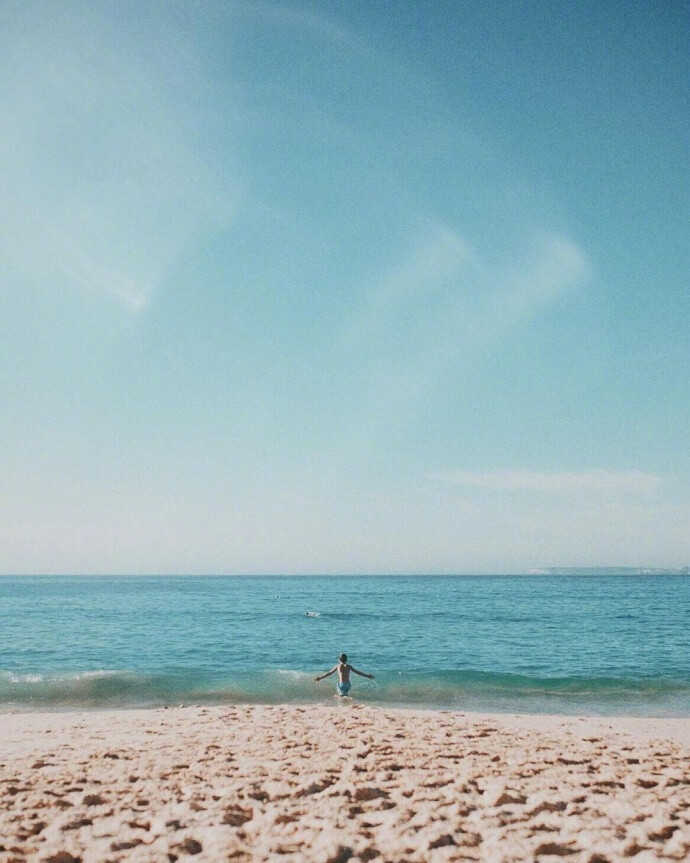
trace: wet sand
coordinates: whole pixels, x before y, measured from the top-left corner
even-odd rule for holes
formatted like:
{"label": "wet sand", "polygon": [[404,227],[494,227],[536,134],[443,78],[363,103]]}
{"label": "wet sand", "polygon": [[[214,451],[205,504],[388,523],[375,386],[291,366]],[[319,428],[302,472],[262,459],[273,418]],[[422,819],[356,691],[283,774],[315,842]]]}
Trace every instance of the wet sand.
{"label": "wet sand", "polygon": [[329,705],[183,707],[170,709],[0,715],[0,862],[91,863],[106,861],[277,861],[309,863],[452,861],[568,861],[591,863],[690,859],[690,720],[487,715],[374,708],[346,700]]}

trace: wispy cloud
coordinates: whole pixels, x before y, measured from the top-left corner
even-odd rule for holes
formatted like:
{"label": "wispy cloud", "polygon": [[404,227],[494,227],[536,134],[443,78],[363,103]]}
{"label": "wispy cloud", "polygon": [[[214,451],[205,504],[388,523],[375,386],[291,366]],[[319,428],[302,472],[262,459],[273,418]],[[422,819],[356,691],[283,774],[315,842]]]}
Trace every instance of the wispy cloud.
{"label": "wispy cloud", "polygon": [[386,422],[394,412],[398,417],[405,404],[414,407],[421,394],[447,377],[467,370],[496,348],[513,330],[578,288],[592,270],[584,252],[566,237],[547,234],[523,239],[522,248],[516,247],[507,263],[497,263],[448,226],[442,225],[425,231],[411,243],[407,255],[376,278],[339,342],[340,351],[349,351],[358,367],[366,366],[363,400],[369,407],[371,422]]}
{"label": "wispy cloud", "polygon": [[514,492],[527,491],[554,494],[578,492],[598,493],[608,495],[627,494],[646,495],[658,492],[663,480],[656,475],[635,471],[592,470],[577,472],[552,472],[517,470],[496,470],[482,472],[458,471],[435,474],[433,478],[444,482],[466,487],[478,488],[504,492]]}
{"label": "wispy cloud", "polygon": [[566,237],[547,234],[538,237],[527,254],[526,260],[516,262],[506,270],[491,271],[482,265],[487,281],[492,284],[485,307],[478,316],[484,323],[486,337],[499,336],[508,328],[548,303],[557,299],[578,285],[589,273],[590,265],[582,250]]}
{"label": "wispy cloud", "polygon": [[412,247],[407,258],[394,264],[375,281],[373,286],[366,294],[358,313],[345,331],[343,342],[357,348],[367,342],[370,346],[398,325],[407,323],[416,319],[420,324],[426,315],[448,302],[450,298],[443,292],[456,288],[460,274],[470,255],[468,247],[463,238],[447,226],[439,225],[426,230]]}
{"label": "wispy cloud", "polygon": [[[8,92],[0,127],[0,154],[7,167],[0,184],[0,226],[6,241],[0,254],[0,276],[56,288],[85,290],[115,301],[132,314],[144,309],[186,243],[204,226],[228,220],[233,206],[201,148],[195,126],[203,126],[201,103],[185,98],[196,82],[193,51],[176,40],[160,40],[148,54],[129,43],[129,24],[123,21],[114,30],[106,26],[98,7],[38,16],[36,7],[22,6],[5,16],[5,33],[0,38],[0,70]],[[178,69],[185,69],[184,85]]]}
{"label": "wispy cloud", "polygon": [[305,31],[328,42],[329,46],[337,46],[351,54],[353,52],[360,56],[368,56],[372,53],[368,42],[360,38],[351,30],[337,23],[333,18],[318,11],[301,6],[290,6],[258,0],[234,0],[228,6],[234,14],[246,15],[294,30]]}

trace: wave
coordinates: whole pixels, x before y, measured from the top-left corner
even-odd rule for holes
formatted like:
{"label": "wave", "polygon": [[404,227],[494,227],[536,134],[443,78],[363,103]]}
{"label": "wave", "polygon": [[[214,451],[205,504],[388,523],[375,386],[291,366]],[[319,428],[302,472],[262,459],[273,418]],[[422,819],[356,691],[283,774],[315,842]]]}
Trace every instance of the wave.
{"label": "wave", "polygon": [[135,672],[107,670],[95,670],[83,672],[34,674],[21,675],[10,672],[0,673],[0,707],[12,706],[111,706],[166,702],[192,692],[190,681],[179,675],[171,674],[144,674]]}
{"label": "wave", "polygon": [[[393,706],[521,712],[635,713],[641,715],[690,715],[690,679],[668,679],[625,676],[615,677],[546,677],[465,669],[430,672],[383,671],[373,681],[353,678],[353,693],[356,698],[369,703]],[[228,676],[211,675],[191,670],[148,673],[134,671],[102,670],[51,674],[0,672],[0,710],[23,709],[64,709],[201,704],[252,703],[298,703],[321,702],[332,697],[335,689],[332,678],[319,684],[314,683],[312,673],[290,669],[270,669],[254,672],[236,672]]]}

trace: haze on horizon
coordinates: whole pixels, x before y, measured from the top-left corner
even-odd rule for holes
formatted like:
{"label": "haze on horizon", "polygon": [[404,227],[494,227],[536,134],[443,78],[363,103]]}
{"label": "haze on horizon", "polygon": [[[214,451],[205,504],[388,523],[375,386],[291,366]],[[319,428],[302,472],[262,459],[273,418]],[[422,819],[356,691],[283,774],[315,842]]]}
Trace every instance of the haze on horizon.
{"label": "haze on horizon", "polygon": [[687,132],[688,6],[681,2],[569,7],[561,3],[270,2],[8,2],[0,7],[1,129],[0,274],[0,573],[390,573],[515,572],[550,567],[686,567],[690,561],[690,397]]}

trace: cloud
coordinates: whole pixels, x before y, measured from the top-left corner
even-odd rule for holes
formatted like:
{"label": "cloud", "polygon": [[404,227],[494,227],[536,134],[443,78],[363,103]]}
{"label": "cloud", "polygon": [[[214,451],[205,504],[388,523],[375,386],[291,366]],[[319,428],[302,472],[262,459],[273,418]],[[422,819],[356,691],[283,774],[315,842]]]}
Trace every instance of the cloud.
{"label": "cloud", "polygon": [[358,422],[370,434],[376,426],[382,429],[417,409],[419,400],[448,378],[467,372],[494,350],[516,329],[581,286],[592,270],[585,253],[568,238],[557,234],[522,235],[503,264],[487,252],[473,247],[469,241],[450,226],[442,224],[423,230],[410,240],[407,254],[375,278],[337,344],[343,363],[348,359],[361,380],[361,412]]}
{"label": "cloud", "polygon": [[378,347],[391,347],[391,342],[386,337],[391,329],[402,323],[413,327],[407,339],[416,356],[425,351],[431,352],[441,361],[473,354],[479,348],[496,342],[508,331],[549,303],[556,301],[580,284],[590,272],[590,265],[584,253],[571,241],[563,236],[547,234],[522,239],[522,245],[507,264],[500,265],[478,251],[448,225],[437,225],[412,241],[407,257],[393,266],[373,283],[346,335],[345,341],[357,347],[379,335],[384,336]]}
{"label": "cloud", "polygon": [[590,264],[582,251],[571,240],[559,235],[544,234],[535,239],[526,261],[514,263],[507,271],[488,272],[485,277],[494,287],[490,294],[485,308],[481,314],[487,335],[501,335],[505,330],[544,305],[559,298],[580,283],[590,272]]}
{"label": "cloud", "polygon": [[0,41],[0,74],[5,82],[5,109],[0,124],[0,155],[7,166],[0,183],[0,228],[6,241],[0,254],[0,278],[12,284],[25,283],[56,291],[80,290],[112,300],[134,315],[144,309],[183,249],[204,227],[230,220],[232,209],[227,182],[223,183],[200,145],[198,129],[204,127],[202,100],[195,96],[200,87],[192,43],[160,34],[150,48],[140,44],[146,29],[125,18],[106,21],[99,7],[71,7],[54,14],[28,4],[7,11]]}
{"label": "cloud", "polygon": [[479,472],[459,471],[435,474],[433,478],[455,485],[505,492],[518,492],[525,491],[552,494],[564,494],[582,492],[609,495],[625,494],[648,495],[658,491],[662,483],[662,479],[656,475],[635,471],[592,470],[579,472],[548,472],[517,470]]}
{"label": "cloud", "polygon": [[468,246],[464,239],[448,226],[438,225],[424,231],[414,242],[407,258],[394,264],[374,281],[373,287],[367,292],[360,308],[344,334],[343,343],[352,347],[358,347],[366,343],[370,344],[379,337],[385,339],[391,328],[407,322],[414,316],[419,320],[444,301],[443,290],[453,289],[457,283],[460,273],[470,254]]}
{"label": "cloud", "polygon": [[349,54],[355,53],[358,57],[366,57],[372,54],[367,42],[360,38],[350,29],[339,24],[332,18],[319,12],[300,6],[294,7],[256,0],[234,0],[230,5],[231,13],[250,16],[259,20],[264,20],[275,25],[310,33],[333,46],[338,47]]}

